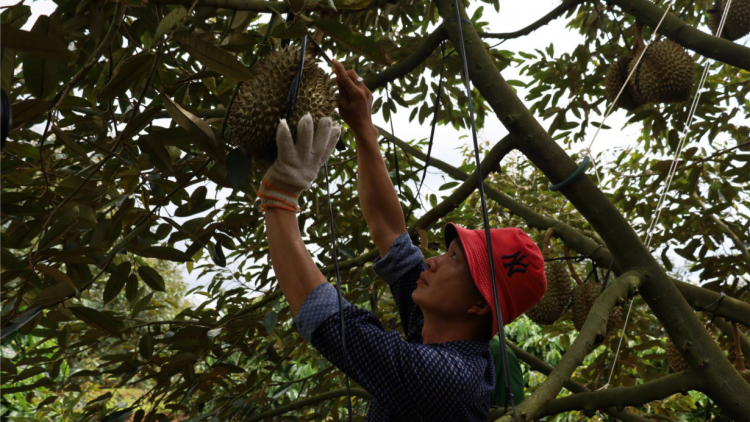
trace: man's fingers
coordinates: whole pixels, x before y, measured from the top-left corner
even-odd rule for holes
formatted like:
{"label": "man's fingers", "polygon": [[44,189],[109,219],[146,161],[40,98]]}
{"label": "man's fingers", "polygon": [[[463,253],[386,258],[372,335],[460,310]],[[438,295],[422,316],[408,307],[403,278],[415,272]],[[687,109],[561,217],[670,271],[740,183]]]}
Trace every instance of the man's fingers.
{"label": "man's fingers", "polygon": [[340,85],[345,90],[349,92],[355,92],[359,89],[349,75],[342,64],[333,59],[334,69],[337,76],[337,81]]}
{"label": "man's fingers", "polygon": [[294,145],[291,132],[288,126],[286,119],[281,119],[277,130],[276,139],[279,157],[285,156],[289,156],[294,150]]}

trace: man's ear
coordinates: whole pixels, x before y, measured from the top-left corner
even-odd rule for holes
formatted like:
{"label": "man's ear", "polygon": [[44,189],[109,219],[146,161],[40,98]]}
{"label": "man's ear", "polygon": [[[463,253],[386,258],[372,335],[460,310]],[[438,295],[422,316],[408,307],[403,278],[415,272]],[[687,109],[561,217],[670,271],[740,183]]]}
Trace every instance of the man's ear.
{"label": "man's ear", "polygon": [[478,316],[485,315],[491,313],[491,309],[485,300],[481,299],[476,302],[468,311],[469,314],[478,315]]}

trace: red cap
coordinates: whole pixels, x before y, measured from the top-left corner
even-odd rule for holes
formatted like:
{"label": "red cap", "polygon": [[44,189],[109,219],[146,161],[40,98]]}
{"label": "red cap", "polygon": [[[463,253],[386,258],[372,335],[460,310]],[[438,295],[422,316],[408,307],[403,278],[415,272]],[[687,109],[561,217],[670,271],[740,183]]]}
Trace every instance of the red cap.
{"label": "red cap", "polygon": [[[544,260],[538,247],[523,230],[516,228],[490,229],[499,303],[502,311],[503,325],[508,324],[542,299],[547,287],[547,283],[544,268]],[[471,230],[449,223],[443,231],[447,247],[457,236],[461,241],[473,280],[481,294],[490,306],[493,314],[493,337],[498,331],[496,312],[494,302],[485,230]]]}

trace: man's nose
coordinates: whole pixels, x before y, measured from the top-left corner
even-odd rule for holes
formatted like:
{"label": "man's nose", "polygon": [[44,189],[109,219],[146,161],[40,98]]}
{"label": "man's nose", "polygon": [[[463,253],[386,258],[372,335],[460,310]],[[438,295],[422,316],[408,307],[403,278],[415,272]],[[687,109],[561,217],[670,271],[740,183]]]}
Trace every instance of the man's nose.
{"label": "man's nose", "polygon": [[426,261],[425,260],[428,271],[435,271],[437,268],[437,258],[439,257],[430,257],[432,258],[428,258]]}

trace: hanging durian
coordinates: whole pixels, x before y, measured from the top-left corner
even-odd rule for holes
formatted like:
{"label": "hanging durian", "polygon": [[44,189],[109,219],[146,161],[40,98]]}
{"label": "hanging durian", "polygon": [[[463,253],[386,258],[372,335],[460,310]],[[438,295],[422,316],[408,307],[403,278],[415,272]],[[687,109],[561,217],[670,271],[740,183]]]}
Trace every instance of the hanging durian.
{"label": "hanging durian", "polygon": [[[574,283],[563,263],[559,261],[547,261],[545,264],[545,272],[547,283],[547,289],[542,299],[525,313],[533,321],[541,325],[548,325],[552,324],[565,313],[570,302]],[[545,244],[543,248],[543,255],[546,260],[549,256],[549,242],[553,233],[553,229],[549,229],[545,237]]]}
{"label": "hanging durian", "polygon": [[[299,65],[300,49],[292,45],[270,54],[261,60],[257,65],[250,80],[243,81],[237,96],[231,108],[228,120],[234,136],[233,142],[246,150],[254,160],[272,162],[276,156],[275,132],[291,85]],[[318,67],[312,55],[306,55],[301,84],[294,109],[288,119],[288,124],[294,133],[298,122],[306,113],[310,113],[315,123],[321,118],[333,115],[337,104],[335,83],[328,73]]]}
{"label": "hanging durian", "polygon": [[[734,41],[750,33],[750,0],[732,0],[731,4],[721,36],[726,39]],[[727,0],[716,0],[714,4],[713,9],[709,10],[709,26],[713,34],[717,36],[718,31],[723,14],[727,4]]]}
{"label": "hanging durian", "polygon": [[666,346],[666,358],[669,365],[674,372],[681,372],[688,369],[688,365],[677,349],[674,343],[668,338]]}
{"label": "hanging durian", "polygon": [[[577,286],[574,291],[571,306],[571,313],[575,328],[580,331],[585,323],[591,309],[594,303],[602,291],[602,284],[593,279],[591,279]],[[620,306],[616,306],[610,313],[607,323],[606,333],[618,326],[622,318],[622,313]]]}
{"label": "hanging durian", "polygon": [[[690,99],[694,85],[694,73],[693,60],[684,48],[669,40],[663,40],[652,43],[646,51],[643,39],[643,25],[638,25],[636,31],[636,45],[640,56],[645,49],[645,54],[642,59],[630,81],[635,91],[644,97],[647,101],[657,103],[677,103],[686,101]],[[628,67],[631,72],[636,65],[637,60],[632,60]]]}
{"label": "hanging durian", "polygon": [[[605,77],[605,87],[606,97],[609,102],[614,102],[629,74],[630,64],[633,59],[631,56],[623,56],[616,59],[610,66]],[[628,84],[625,88],[617,101],[616,107],[622,108],[630,111],[634,110],[648,101],[639,94],[632,84]]]}

